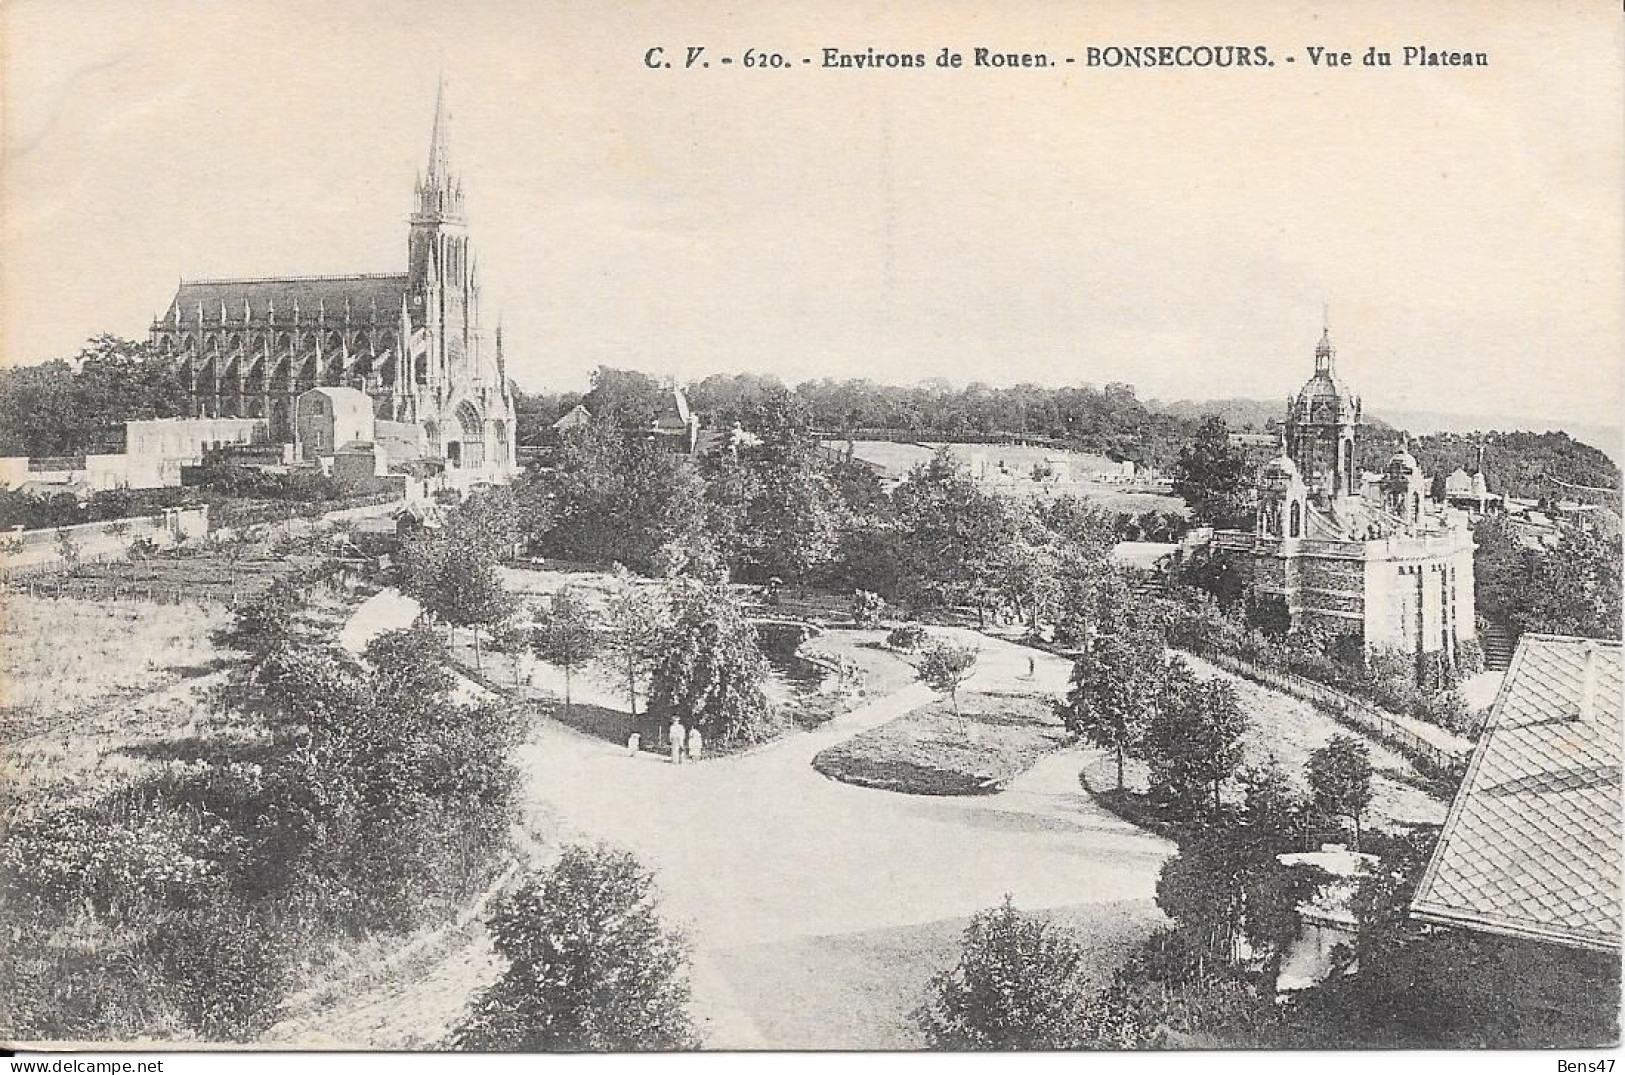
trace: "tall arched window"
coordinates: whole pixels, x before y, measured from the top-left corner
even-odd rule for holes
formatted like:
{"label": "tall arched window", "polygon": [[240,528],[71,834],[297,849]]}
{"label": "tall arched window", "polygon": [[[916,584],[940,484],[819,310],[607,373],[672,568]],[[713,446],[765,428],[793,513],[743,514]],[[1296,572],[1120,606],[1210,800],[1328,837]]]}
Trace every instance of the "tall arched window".
{"label": "tall arched window", "polygon": [[1301,506],[1299,502],[1295,500],[1291,503],[1290,514],[1290,527],[1289,536],[1293,538],[1300,538],[1301,526]]}

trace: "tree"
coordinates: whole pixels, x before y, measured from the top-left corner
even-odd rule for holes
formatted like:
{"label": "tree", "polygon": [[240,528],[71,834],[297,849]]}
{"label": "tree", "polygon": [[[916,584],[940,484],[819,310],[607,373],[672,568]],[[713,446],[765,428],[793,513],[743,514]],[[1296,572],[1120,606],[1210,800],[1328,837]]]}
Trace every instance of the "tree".
{"label": "tree", "polygon": [[896,572],[897,596],[914,606],[974,603],[982,613],[996,591],[998,574],[994,564],[999,553],[1014,536],[1004,501],[980,490],[962,471],[946,447],[918,466],[892,492],[894,515],[891,531],[899,561]]}
{"label": "tree", "polygon": [[653,877],[631,854],[602,845],[567,845],[554,865],[496,903],[488,921],[497,952],[509,963],[501,978],[478,996],[452,1040],[458,1049],[520,1051],[596,1051],[693,1049],[700,1044],[690,1013],[689,958],[686,938],[662,922]]}
{"label": "tree", "polygon": [[660,655],[651,675],[649,710],[656,735],[676,721],[701,730],[707,743],[757,742],[773,732],[772,715],[762,685],[768,671],[755,632],[737,601],[723,584],[683,583],[673,602],[673,619],[660,644]]}
{"label": "tree", "polygon": [[1349,817],[1355,827],[1355,848],[1359,848],[1363,815],[1371,800],[1373,769],[1368,748],[1359,740],[1343,734],[1335,734],[1325,745],[1312,752],[1305,770],[1316,810],[1329,817]]}
{"label": "tree", "polygon": [[548,511],[534,517],[547,525],[546,531],[531,536],[553,555],[592,562],[618,562],[642,573],[675,574],[706,565],[714,554],[710,533],[711,520],[704,482],[689,456],[667,450],[647,437],[630,437],[607,425],[595,424],[569,432],[560,446],[556,466],[524,496],[527,503],[538,500],[548,505]]}
{"label": "tree", "polygon": [[924,650],[916,667],[917,678],[933,690],[948,695],[957,722],[965,731],[965,724],[957,700],[957,690],[972,674],[980,653],[975,647],[938,640]]}
{"label": "tree", "polygon": [[1123,789],[1126,758],[1139,754],[1146,727],[1162,690],[1165,670],[1161,640],[1148,631],[1130,629],[1126,624],[1122,630],[1099,634],[1074,664],[1070,691],[1061,711],[1067,731],[1115,753],[1118,790]]}
{"label": "tree", "polygon": [[591,389],[581,401],[596,421],[608,427],[642,432],[650,429],[661,411],[669,389],[663,389],[659,381],[643,372],[600,366],[591,374]]}
{"label": "tree", "polygon": [[405,587],[431,613],[448,624],[448,635],[458,626],[473,628],[476,666],[481,658],[479,627],[503,620],[512,603],[496,571],[496,561],[503,543],[478,524],[460,524],[451,518],[444,527],[417,535],[402,546],[401,567]]}
{"label": "tree", "polygon": [[1091,996],[1085,972],[1088,965],[1082,947],[1070,932],[1042,918],[1020,913],[1008,895],[1001,906],[976,913],[965,931],[957,965],[932,977],[924,1004],[913,1013],[930,1048],[946,1050],[1045,1050],[1077,1048],[1087,1039],[1087,1011]]}
{"label": "tree", "polygon": [[561,668],[565,677],[565,708],[568,713],[571,706],[571,680],[573,672],[593,659],[598,649],[599,641],[597,632],[599,617],[583,593],[566,586],[553,595],[551,606],[541,617],[533,636],[532,645],[538,657]]}
{"label": "tree", "polygon": [[599,652],[606,672],[625,686],[631,714],[636,719],[641,686],[652,673],[663,651],[669,617],[663,593],[648,586],[639,586],[624,567],[616,565],[616,589],[609,601],[602,620],[604,629]]}
{"label": "tree", "polygon": [[790,427],[782,427],[750,455],[756,490],[745,513],[744,526],[754,552],[755,569],[763,575],[787,577],[798,584],[805,583],[811,573],[835,559],[842,516],[837,491],[826,471],[818,444]]}
{"label": "tree", "polygon": [[1200,813],[1210,791],[1212,810],[1220,809],[1222,782],[1233,775],[1243,756],[1242,738],[1248,723],[1231,684],[1219,678],[1203,680],[1195,676],[1183,660],[1176,657],[1169,663],[1153,716],[1145,731],[1144,751],[1151,770],[1153,790],[1189,817]]}
{"label": "tree", "polygon": [[1174,492],[1184,499],[1197,523],[1219,527],[1250,529],[1252,513],[1248,501],[1249,474],[1244,451],[1230,444],[1225,420],[1215,414],[1204,417],[1191,443],[1181,450],[1172,472]]}
{"label": "tree", "polygon": [[1178,834],[1179,853],[1164,864],[1157,883],[1156,903],[1174,922],[1194,952],[1229,966],[1240,961],[1244,941],[1272,979],[1281,959],[1302,930],[1297,909],[1328,878],[1319,868],[1283,865],[1278,856],[1291,848],[1291,835],[1253,824],[1229,812],[1214,816],[1208,823],[1184,826]]}

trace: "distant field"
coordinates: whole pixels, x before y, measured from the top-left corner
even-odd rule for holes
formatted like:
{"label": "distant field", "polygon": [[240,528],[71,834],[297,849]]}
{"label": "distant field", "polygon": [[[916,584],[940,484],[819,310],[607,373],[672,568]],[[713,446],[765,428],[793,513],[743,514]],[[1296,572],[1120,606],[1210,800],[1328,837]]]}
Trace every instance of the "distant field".
{"label": "distant field", "polygon": [[[1049,498],[1068,494],[1093,501],[1110,511],[1137,514],[1152,510],[1184,514],[1187,509],[1182,499],[1169,493],[1150,491],[1131,485],[1086,480],[1091,475],[1116,472],[1120,465],[1098,454],[1020,445],[950,443],[945,446],[987,488],[1008,496]],[[940,442],[903,443],[887,441],[855,441],[852,446],[854,456],[878,468],[886,479],[903,480],[912,468],[931,459],[944,444]],[[1066,480],[1037,482],[1032,479],[1033,468],[1041,464],[1065,464]],[[844,452],[845,442],[830,441],[830,449]]]}
{"label": "distant field", "polygon": [[[1083,474],[1116,470],[1119,465],[1100,455],[1030,446],[1012,445],[932,442],[908,443],[885,441],[855,441],[853,445],[853,455],[882,469],[890,476],[903,478],[913,466],[930,460],[939,448],[946,446],[957,460],[967,465],[982,463],[991,477],[1002,463],[1010,475],[1028,477],[1036,464],[1057,460],[1065,461],[1073,472]],[[830,441],[830,448],[844,452],[846,442]]]}

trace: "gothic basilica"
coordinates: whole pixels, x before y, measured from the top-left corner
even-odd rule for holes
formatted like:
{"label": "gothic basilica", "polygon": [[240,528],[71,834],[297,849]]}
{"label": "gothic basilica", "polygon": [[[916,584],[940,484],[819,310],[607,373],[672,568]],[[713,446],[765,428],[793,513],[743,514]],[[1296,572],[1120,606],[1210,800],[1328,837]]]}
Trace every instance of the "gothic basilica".
{"label": "gothic basilica", "polygon": [[305,421],[306,400],[328,412],[360,408],[375,440],[443,467],[447,478],[463,485],[476,480],[505,480],[515,472],[515,416],[499,325],[492,333],[482,321],[478,264],[470,244],[462,187],[450,164],[447,98],[442,82],[437,98],[427,166],[416,185],[404,273],[333,276],[183,280],[166,312],[151,327],[151,343],[183,364],[196,418],[249,417],[265,419],[270,441],[295,442]]}

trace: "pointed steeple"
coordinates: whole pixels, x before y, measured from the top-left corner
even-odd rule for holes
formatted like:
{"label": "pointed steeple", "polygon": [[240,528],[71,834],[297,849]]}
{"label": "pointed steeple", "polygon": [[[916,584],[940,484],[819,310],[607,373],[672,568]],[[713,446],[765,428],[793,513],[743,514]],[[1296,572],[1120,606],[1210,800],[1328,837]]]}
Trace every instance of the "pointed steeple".
{"label": "pointed steeple", "polygon": [[443,72],[438,79],[435,110],[425,185],[432,188],[446,189],[450,187],[450,169],[448,149],[449,119],[446,102],[446,86]]}
{"label": "pointed steeple", "polygon": [[450,117],[444,74],[439,77],[427,167],[416,186],[418,214],[428,217],[460,216],[462,208],[461,182],[453,174],[449,155]]}

